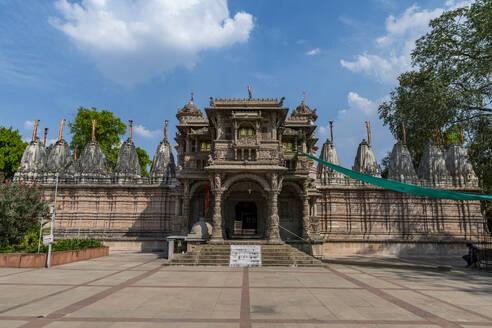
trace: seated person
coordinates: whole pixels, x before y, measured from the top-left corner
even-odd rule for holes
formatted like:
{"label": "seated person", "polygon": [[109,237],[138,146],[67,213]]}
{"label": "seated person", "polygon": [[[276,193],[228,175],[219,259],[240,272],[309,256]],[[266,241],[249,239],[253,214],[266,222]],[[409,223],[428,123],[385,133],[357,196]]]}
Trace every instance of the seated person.
{"label": "seated person", "polygon": [[473,265],[473,267],[477,267],[478,263],[478,247],[474,245],[471,243],[467,243],[466,245],[468,248],[468,254],[463,256],[463,258],[467,263],[466,269],[467,268]]}

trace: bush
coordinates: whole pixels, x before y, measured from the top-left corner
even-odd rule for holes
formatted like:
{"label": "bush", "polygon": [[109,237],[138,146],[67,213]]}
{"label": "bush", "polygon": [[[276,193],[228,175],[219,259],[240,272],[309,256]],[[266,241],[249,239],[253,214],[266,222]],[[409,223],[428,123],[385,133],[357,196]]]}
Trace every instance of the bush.
{"label": "bush", "polygon": [[[91,239],[61,239],[53,242],[52,247],[52,252],[58,251],[81,250],[103,247],[103,243],[97,240]],[[11,246],[0,248],[0,253],[36,253],[38,248],[38,241],[37,234],[33,233],[25,237],[24,242],[20,245],[15,246]],[[40,249],[40,253],[44,253],[48,252],[48,245],[41,244]]]}
{"label": "bush", "polygon": [[23,181],[15,183],[5,178],[2,172],[0,174],[0,248],[5,248],[21,244],[26,235],[31,235],[39,231],[40,227],[40,219],[49,215],[49,201],[45,200],[42,190],[35,184],[27,184]]}

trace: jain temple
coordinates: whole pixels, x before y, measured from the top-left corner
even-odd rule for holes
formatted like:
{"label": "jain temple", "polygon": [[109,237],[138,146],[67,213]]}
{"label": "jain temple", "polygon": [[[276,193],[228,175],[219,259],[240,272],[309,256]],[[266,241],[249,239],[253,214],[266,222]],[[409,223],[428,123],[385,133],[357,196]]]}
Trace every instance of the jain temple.
{"label": "jain temple", "polygon": [[[58,142],[46,148],[33,132],[33,138],[25,152],[15,179],[36,180],[51,193],[55,190],[55,176],[59,176],[55,229],[55,238],[94,238],[102,240],[113,249],[167,251],[170,240],[178,240],[187,252],[206,245],[243,243],[269,245],[289,245],[317,256],[352,254],[437,254],[462,253],[465,241],[476,241],[485,231],[480,202],[419,197],[384,189],[347,177],[295,152],[293,147],[315,156],[320,145],[320,159],[340,165],[333,138],[321,141],[317,139],[317,113],[303,101],[291,111],[283,105],[284,98],[252,98],[211,98],[208,108],[199,109],[191,100],[177,111],[177,133],[173,141],[169,140],[165,128],[164,139],[157,145],[149,177],[141,177],[137,154],[131,136],[122,144],[115,169],[108,171],[104,156],[96,139],[89,142],[78,158],[74,158],[60,130]],[[466,151],[461,144],[453,144],[446,152],[430,140],[418,167],[414,167],[405,141],[394,144],[390,160],[388,179],[421,186],[462,191],[480,192],[475,174],[467,160]],[[375,158],[369,135],[353,150],[354,162],[352,170],[375,176],[381,176],[381,170]]]}

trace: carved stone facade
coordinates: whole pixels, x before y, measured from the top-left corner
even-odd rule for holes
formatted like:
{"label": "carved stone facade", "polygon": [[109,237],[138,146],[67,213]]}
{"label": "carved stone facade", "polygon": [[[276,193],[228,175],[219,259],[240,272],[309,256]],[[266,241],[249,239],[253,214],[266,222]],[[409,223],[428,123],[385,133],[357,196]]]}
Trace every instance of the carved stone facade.
{"label": "carved stone facade", "polygon": [[[484,232],[483,218],[478,201],[456,201],[421,198],[386,190],[353,180],[295,153],[294,147],[310,154],[318,152],[315,122],[318,114],[303,101],[288,117],[289,109],[283,106],[283,99],[212,99],[203,113],[191,100],[177,112],[178,124],[175,138],[177,159],[176,166],[167,135],[158,146],[148,178],[141,177],[134,145],[130,138],[124,143],[114,173],[107,170],[105,160],[97,141],[89,142],[79,160],[73,160],[67,145],[61,136],[56,145],[47,150],[35,136],[25,153],[16,179],[37,180],[50,192],[54,190],[55,173],[59,175],[59,186],[56,233],[60,237],[91,236],[119,246],[146,244],[148,249],[166,249],[166,237],[173,235],[188,236],[191,242],[223,242],[229,240],[259,239],[271,243],[299,243],[318,255],[340,252],[381,252],[383,248],[397,250],[422,247],[428,250],[461,244],[465,241],[478,239]],[[407,147],[399,141],[394,147],[391,155],[388,175],[390,179],[421,185],[478,192],[477,182],[462,146],[454,145],[444,154],[437,144],[429,143],[416,175]],[[379,176],[381,172],[370,143],[370,132],[367,141],[363,140],[358,148],[353,169],[368,174]],[[333,140],[325,141],[320,155],[322,159],[340,165]]]}

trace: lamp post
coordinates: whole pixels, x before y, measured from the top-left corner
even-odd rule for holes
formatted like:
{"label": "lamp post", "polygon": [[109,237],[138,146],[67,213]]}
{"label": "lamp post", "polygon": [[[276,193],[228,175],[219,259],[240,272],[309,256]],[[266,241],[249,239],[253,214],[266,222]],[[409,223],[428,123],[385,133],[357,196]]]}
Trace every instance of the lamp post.
{"label": "lamp post", "polygon": [[55,192],[54,201],[54,207],[52,216],[51,220],[50,235],[50,239],[48,251],[47,264],[47,268],[50,268],[51,262],[52,245],[53,241],[54,223],[56,215],[56,206],[57,194],[58,184],[59,174],[57,171],[56,176]]}

